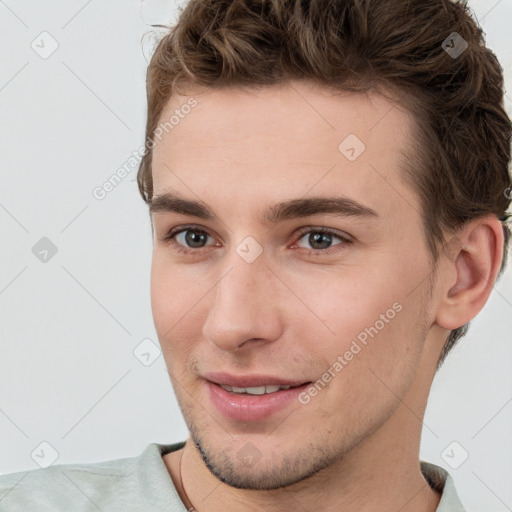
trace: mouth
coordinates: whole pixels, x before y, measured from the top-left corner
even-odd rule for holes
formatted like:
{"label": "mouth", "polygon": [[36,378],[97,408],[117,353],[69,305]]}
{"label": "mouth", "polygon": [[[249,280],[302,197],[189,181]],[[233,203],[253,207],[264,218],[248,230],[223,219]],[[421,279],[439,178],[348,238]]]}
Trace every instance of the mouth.
{"label": "mouth", "polygon": [[268,418],[277,413],[293,406],[302,407],[299,403],[298,398],[312,383],[311,381],[295,381],[282,379],[269,376],[236,376],[224,374],[210,374],[204,378],[210,401],[216,411],[227,419],[239,422],[257,422]]}
{"label": "mouth", "polygon": [[295,386],[289,385],[267,385],[251,387],[238,387],[221,384],[220,387],[225,390],[231,393],[237,394],[254,395],[262,395],[275,393],[279,391],[292,389],[293,388],[300,387],[308,383],[296,385]]}

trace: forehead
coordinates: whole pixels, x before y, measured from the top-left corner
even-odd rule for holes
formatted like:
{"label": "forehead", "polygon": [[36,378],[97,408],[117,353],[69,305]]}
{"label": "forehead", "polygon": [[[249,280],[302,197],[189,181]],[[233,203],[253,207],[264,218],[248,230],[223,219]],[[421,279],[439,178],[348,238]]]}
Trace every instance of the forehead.
{"label": "forehead", "polygon": [[[252,197],[258,203],[300,197],[309,194],[331,194],[336,191],[363,203],[375,205],[386,211],[404,201],[417,204],[417,199],[401,178],[402,152],[410,140],[413,122],[408,112],[376,93],[358,94],[350,93],[334,94],[329,90],[303,82],[293,82],[287,85],[267,87],[259,90],[234,89],[209,90],[171,98],[161,115],[160,126],[174,116],[173,128],[163,131],[153,150],[153,180],[155,197],[169,189],[180,190],[185,195],[199,195],[204,200],[222,197],[232,202],[249,205]],[[192,98],[197,102],[192,108],[183,108]],[[241,190],[246,194],[244,198],[238,197]]]}

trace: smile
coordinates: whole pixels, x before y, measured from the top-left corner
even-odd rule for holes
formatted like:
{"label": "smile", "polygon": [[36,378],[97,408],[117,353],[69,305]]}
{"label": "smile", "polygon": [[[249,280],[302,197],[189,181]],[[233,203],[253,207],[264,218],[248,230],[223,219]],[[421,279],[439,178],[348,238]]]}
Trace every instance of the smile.
{"label": "smile", "polygon": [[285,385],[281,386],[275,385],[270,385],[242,388],[244,387],[237,387],[226,385],[221,385],[221,387],[227,391],[234,393],[246,394],[255,395],[261,395],[265,394],[274,393],[281,390],[286,390],[291,388],[291,385]]}

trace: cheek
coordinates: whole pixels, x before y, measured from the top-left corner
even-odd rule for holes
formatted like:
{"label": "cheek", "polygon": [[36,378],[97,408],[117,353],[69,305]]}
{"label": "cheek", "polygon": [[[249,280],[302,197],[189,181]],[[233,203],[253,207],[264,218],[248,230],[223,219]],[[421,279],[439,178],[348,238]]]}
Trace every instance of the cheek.
{"label": "cheek", "polygon": [[323,329],[322,334],[329,335],[334,339],[345,340],[354,337],[365,328],[374,324],[397,300],[400,294],[388,286],[383,286],[378,284],[370,277],[365,278],[360,272],[338,274],[334,271],[324,275],[301,275],[300,279],[296,279],[293,288],[297,296],[301,298],[310,311],[318,317],[318,327]]}
{"label": "cheek", "polygon": [[204,292],[200,281],[194,273],[192,266],[179,268],[169,262],[164,252],[155,249],[153,254],[150,285],[151,305],[155,327],[161,344],[167,343],[177,332],[190,322],[189,317],[194,314],[194,309]]}
{"label": "cheek", "polygon": [[[336,291],[337,304],[325,303],[323,319],[335,333],[320,337],[319,343],[308,349],[315,361],[322,361],[316,372],[318,392],[312,390],[319,398],[313,406],[323,421],[343,425],[365,425],[368,421],[368,411],[372,411],[373,418],[383,418],[396,404],[397,397],[403,397],[413,381],[421,356],[423,344],[421,326],[417,316],[422,314],[416,299],[405,298],[388,290],[364,294],[359,297],[347,293],[339,287]],[[301,336],[304,344],[320,328],[316,321],[316,326],[310,325],[308,333],[303,328]],[[312,309],[321,305],[317,302],[312,305]],[[322,331],[329,332],[321,326]]]}
{"label": "cheek", "polygon": [[307,276],[297,280],[293,288],[316,316],[310,313],[306,315],[295,313],[296,319],[291,319],[304,342],[313,336],[320,341],[314,347],[315,354],[331,366],[339,356],[346,356],[347,366],[354,366],[353,361],[357,360],[373,368],[385,368],[392,374],[400,359],[415,360],[423,348],[420,338],[421,323],[425,316],[422,309],[421,294],[423,290],[419,287],[415,292],[411,293],[413,277],[407,269],[399,274],[398,269],[374,267],[373,271],[365,271],[341,273],[330,272],[323,275]]}

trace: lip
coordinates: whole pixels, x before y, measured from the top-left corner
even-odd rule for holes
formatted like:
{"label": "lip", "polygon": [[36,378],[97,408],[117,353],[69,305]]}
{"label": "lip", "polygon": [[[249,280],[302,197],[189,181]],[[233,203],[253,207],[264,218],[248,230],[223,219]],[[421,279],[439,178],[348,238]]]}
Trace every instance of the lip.
{"label": "lip", "polygon": [[[215,408],[221,415],[230,420],[241,422],[250,422],[252,423],[263,420],[290,406],[294,402],[299,408],[298,397],[312,382],[308,382],[303,384],[286,390],[282,390],[267,394],[260,395],[237,394],[225,390],[217,383],[207,380],[205,380],[210,400]],[[253,387],[240,385],[237,387]],[[292,385],[286,383],[278,385]],[[266,384],[271,384],[267,380]]]}
{"label": "lip", "polygon": [[256,387],[266,385],[276,385],[283,386],[287,385],[294,386],[298,386],[307,382],[304,380],[289,380],[274,376],[261,374],[247,375],[235,375],[222,372],[211,372],[203,375],[205,379],[216,384],[226,385],[245,388],[250,387]]}

